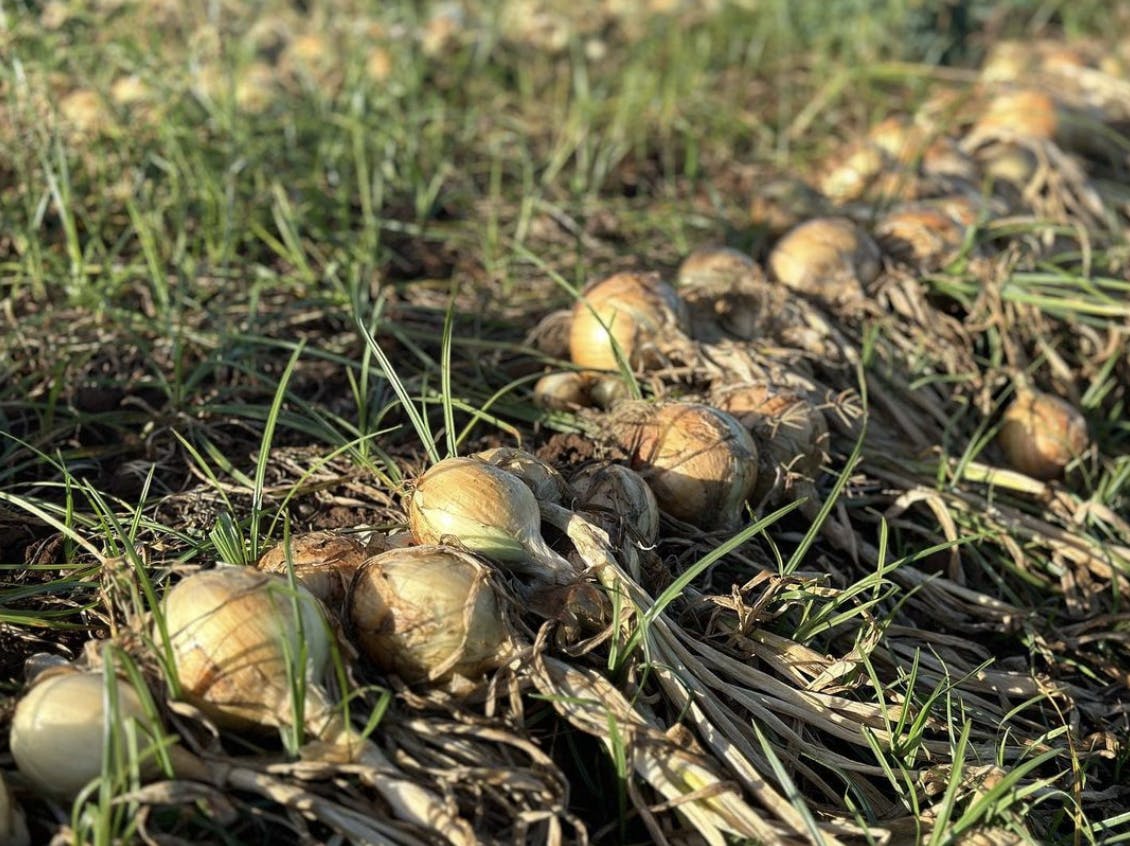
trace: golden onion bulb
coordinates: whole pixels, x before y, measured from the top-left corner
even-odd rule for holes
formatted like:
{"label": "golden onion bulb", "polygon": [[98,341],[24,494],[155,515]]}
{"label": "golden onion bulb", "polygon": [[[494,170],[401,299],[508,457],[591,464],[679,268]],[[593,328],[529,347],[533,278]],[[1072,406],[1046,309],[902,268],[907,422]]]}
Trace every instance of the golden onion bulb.
{"label": "golden onion bulb", "polygon": [[503,619],[499,599],[490,581],[491,569],[468,554],[448,546],[420,546],[407,549],[390,550],[367,560],[359,571],[349,596],[349,619],[354,638],[362,654],[383,671],[395,673],[408,682],[437,681],[455,675],[472,679],[502,664],[509,656],[509,631]]}
{"label": "golden onion bulb", "polygon": [[620,272],[586,287],[580,300],[574,306],[570,331],[570,353],[572,361],[580,367],[596,370],[618,370],[619,364],[616,347],[632,369],[647,368],[662,360],[658,343],[671,333],[683,334],[688,326],[685,308],[674,288],[653,273]]}
{"label": "golden onion bulb", "polygon": [[869,236],[847,218],[827,217],[813,219],[793,229],[778,242],[769,256],[769,265],[779,281],[791,289],[835,303],[851,302],[863,298],[863,287],[875,279],[880,269],[880,249]]}
{"label": "golden onion bulb", "polygon": [[643,545],[649,546],[655,543],[659,530],[659,511],[656,499],[647,483],[640,474],[626,466],[609,462],[600,462],[586,466],[572,476],[571,484],[576,494],[574,505],[577,510],[600,512],[610,516],[629,528],[633,537]]}
{"label": "golden onion bulb", "polygon": [[731,414],[753,433],[759,446],[760,463],[757,481],[751,496],[752,501],[760,502],[779,485],[785,492],[792,488],[791,480],[813,483],[820,475],[829,438],[828,428],[822,412],[807,400],[789,389],[757,383],[750,383],[725,387],[714,393],[713,400],[717,407]]}
{"label": "golden onion bulb", "polygon": [[885,214],[875,226],[875,234],[878,244],[895,259],[928,270],[934,270],[944,266],[955,259],[959,254],[964,242],[964,228],[941,210],[921,205],[900,207]]}
{"label": "golden onion bulb", "polygon": [[289,541],[280,543],[263,554],[255,565],[260,571],[285,575],[292,566],[296,579],[329,609],[336,611],[341,608],[354,574],[368,553],[364,544],[352,537],[328,531],[316,531],[292,536]]}
{"label": "golden onion bulb", "polygon": [[718,246],[707,246],[696,249],[683,260],[677,272],[676,280],[679,287],[704,286],[728,286],[757,272],[757,265],[749,255],[733,248]]}
{"label": "golden onion bulb", "polygon": [[569,485],[559,471],[550,464],[525,450],[507,447],[498,447],[474,453],[471,457],[482,461],[511,473],[525,483],[538,501],[559,504],[570,496]]}
{"label": "golden onion bulb", "polygon": [[466,549],[512,569],[544,580],[569,582],[575,579],[576,571],[566,560],[552,551],[541,536],[539,501],[526,483],[512,473],[476,458],[449,458],[435,464],[419,478],[408,502],[409,526],[418,544],[441,545],[454,542]]}
{"label": "golden onion bulb", "polygon": [[621,407],[610,421],[614,435],[631,457],[631,463],[650,486],[661,509],[676,518],[705,529],[733,527],[740,521],[745,501],[756,483],[758,466],[757,449],[749,433],[731,415],[711,407],[695,403],[672,402],[658,407],[636,402]]}
{"label": "golden onion bulb", "polygon": [[1083,454],[1089,443],[1086,421],[1081,412],[1065,400],[1053,395],[1029,389],[1021,389],[1004,413],[998,440],[1008,462],[1013,468],[1036,479],[1048,481],[1061,477],[1068,464]]}
{"label": "golden onion bulb", "polygon": [[171,589],[164,599],[163,612],[183,697],[221,726],[244,729],[292,725],[297,718],[293,711],[291,679],[295,671],[308,682],[308,701],[327,670],[332,653],[328,623],[318,601],[300,584],[294,592],[284,577],[247,568],[221,567],[188,576]]}
{"label": "golden onion bulb", "polygon": [[[19,701],[12,722],[10,740],[12,754],[21,773],[32,787],[47,795],[69,799],[75,797],[92,781],[102,776],[106,740],[113,738],[112,758],[123,766],[128,760],[127,724],[132,722],[137,729],[138,751],[142,753],[157,734],[153,721],[133,687],[116,677],[112,680],[115,708],[111,713],[106,707],[110,700],[106,675],[99,671],[64,671],[46,674]],[[158,771],[154,759],[139,762],[143,777],[153,777]]]}

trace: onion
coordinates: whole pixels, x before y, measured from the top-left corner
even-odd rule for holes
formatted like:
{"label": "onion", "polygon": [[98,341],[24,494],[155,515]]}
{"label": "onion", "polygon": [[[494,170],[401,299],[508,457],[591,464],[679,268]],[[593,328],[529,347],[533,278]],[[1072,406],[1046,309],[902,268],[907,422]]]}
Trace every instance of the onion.
{"label": "onion", "polygon": [[595,379],[590,390],[593,402],[597,408],[608,411],[621,402],[630,399],[631,393],[625,381],[618,376],[610,374],[604,374]]}
{"label": "onion", "polygon": [[288,543],[280,543],[263,554],[255,565],[259,570],[269,573],[287,574],[289,565],[293,569],[297,580],[329,609],[336,610],[341,608],[354,574],[367,555],[366,546],[352,537],[327,531],[317,531],[292,536]]}
{"label": "onion", "polygon": [[571,495],[569,485],[561,474],[553,466],[527,451],[521,449],[505,447],[499,447],[475,453],[472,457],[509,472],[524,482],[539,502],[547,501],[559,504]]}
{"label": "onion", "polygon": [[869,140],[852,144],[841,151],[825,166],[824,171],[819,180],[818,186],[824,195],[838,203],[850,202],[863,196],[877,179],[882,174],[891,166],[890,158],[881,147]]}
{"label": "onion", "polygon": [[286,578],[245,568],[222,567],[188,576],[166,594],[162,609],[184,697],[220,725],[239,729],[292,726],[301,715],[294,714],[291,685],[287,677],[304,652],[305,662],[295,670],[308,685],[306,723],[316,737],[336,715],[318,685],[329,668],[331,645],[328,623],[317,600],[301,584],[292,592]]}
{"label": "onion", "polygon": [[395,673],[408,682],[443,680],[454,675],[472,679],[501,664],[510,657],[508,629],[503,620],[497,596],[490,581],[491,570],[470,555],[452,547],[422,546],[399,550],[391,550],[368,559],[360,569],[349,594],[349,622],[361,653],[382,670]]}
{"label": "onion", "polygon": [[726,287],[743,278],[757,272],[757,265],[750,256],[740,251],[729,247],[708,246],[697,249],[685,258],[677,271],[677,283],[680,287],[701,286],[709,287],[719,285]]}
{"label": "onion", "polygon": [[687,306],[693,338],[701,342],[716,342],[721,339],[719,329],[744,338],[753,337],[767,286],[762,271],[747,254],[727,247],[703,247],[693,252],[681,264],[677,277],[682,295]]}
{"label": "onion", "polygon": [[[249,729],[302,725],[311,736],[345,751],[364,768],[361,776],[380,792],[399,817],[439,833],[454,844],[475,842],[468,825],[451,814],[440,799],[406,778],[396,775],[396,769],[377,746],[359,736],[345,723],[341,711],[333,707],[321,683],[330,669],[331,639],[327,621],[318,601],[300,584],[295,592],[284,578],[247,568],[224,567],[189,575],[169,591],[163,603],[164,623],[183,697],[222,727]],[[302,702],[295,701],[300,688]]]}
{"label": "onion", "polygon": [[799,495],[812,495],[812,485],[821,473],[829,435],[824,415],[807,400],[786,388],[751,383],[724,387],[714,393],[713,400],[717,407],[730,413],[755,435],[759,448],[760,465],[756,484],[751,496],[752,501],[760,502],[775,491],[790,493],[795,486]]}
{"label": "onion", "polygon": [[925,206],[913,205],[893,210],[884,215],[875,226],[875,234],[879,245],[895,259],[928,270],[939,269],[955,259],[959,254],[964,242],[964,229],[942,211]]}
{"label": "onion", "polygon": [[685,308],[674,289],[656,274],[621,272],[585,287],[582,298],[574,305],[570,336],[570,353],[572,361],[579,366],[596,370],[618,370],[620,365],[614,348],[618,347],[628,365],[634,369],[654,367],[663,361],[660,345],[672,332],[680,334],[686,330],[687,322]]}
{"label": "onion", "polygon": [[1020,89],[999,94],[987,104],[969,133],[970,137],[980,137],[985,135],[1044,140],[1053,140],[1060,125],[1055,101],[1045,92],[1032,89]]}
{"label": "onion", "polygon": [[1036,479],[1048,481],[1061,477],[1067,465],[1087,449],[1089,440],[1085,418],[1074,406],[1057,396],[1029,389],[1022,388],[1005,412],[998,440],[1008,462],[1013,468]]}
{"label": "onion", "polygon": [[636,541],[646,546],[654,545],[659,533],[659,511],[655,496],[642,476],[628,467],[610,462],[600,462],[583,468],[572,476],[571,485],[576,493],[575,506],[578,510],[603,513],[629,528],[631,534]]}
{"label": "onion", "polygon": [[632,467],[640,472],[651,488],[661,509],[676,518],[705,529],[733,527],[741,520],[744,503],[756,482],[758,457],[757,449],[748,432],[729,414],[702,404],[678,402],[657,406],[633,402],[621,407],[610,421],[614,435],[631,456]]}
{"label": "onion", "polygon": [[420,477],[408,503],[408,514],[411,531],[419,544],[436,545],[452,541],[490,560],[541,580],[568,583],[576,579],[578,573],[571,564],[548,547],[541,535],[538,500],[525,483],[512,473],[475,458],[449,458],[437,463]]}
{"label": "onion", "polygon": [[539,408],[558,411],[573,411],[581,408],[590,407],[593,403],[591,395],[591,380],[584,374],[571,371],[547,373],[539,379],[533,390],[533,403]]}
{"label": "onion", "polygon": [[[77,671],[68,668],[46,672],[21,699],[13,717],[10,741],[13,756],[22,774],[35,789],[47,795],[69,800],[77,796],[89,783],[103,776],[103,758],[110,740],[110,766],[124,767],[129,761],[128,725],[132,723],[136,732],[139,771],[143,779],[156,777],[160,772],[150,747],[161,733],[137,692],[130,684],[115,677],[110,680],[100,671]],[[181,774],[197,771],[182,748],[174,746],[167,749]],[[107,704],[113,700],[114,708],[107,711]]]}
{"label": "onion", "polygon": [[870,237],[846,218],[827,217],[813,219],[793,229],[778,242],[769,257],[770,267],[778,279],[789,288],[836,303],[862,300],[864,286],[876,278],[880,269],[880,255],[878,247]]}

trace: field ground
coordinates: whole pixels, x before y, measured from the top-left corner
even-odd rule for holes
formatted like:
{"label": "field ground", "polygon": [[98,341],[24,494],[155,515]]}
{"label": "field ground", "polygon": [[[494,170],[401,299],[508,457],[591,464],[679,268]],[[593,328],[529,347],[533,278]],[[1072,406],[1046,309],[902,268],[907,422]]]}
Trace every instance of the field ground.
{"label": "field ground", "polygon": [[[419,475],[442,456],[522,445],[570,476],[597,459],[632,459],[617,418],[584,403],[534,404],[534,383],[549,371],[573,371],[564,322],[583,285],[619,271],[661,273],[689,304],[691,341],[666,328],[639,359],[621,360],[615,389],[646,399],[717,401],[725,384],[769,381],[804,398],[828,429],[808,476],[768,447],[780,433],[753,426],[764,479],[779,474],[734,524],[710,526],[722,508],[663,518],[655,545],[602,535],[548,507],[542,528],[551,547],[588,571],[604,617],[588,630],[575,595],[508,611],[524,651],[471,686],[409,687],[360,660],[330,684],[380,720],[370,735],[402,776],[445,800],[482,837],[502,842],[1065,843],[1130,843],[1130,245],[1130,15],[1110,2],[843,2],[337,2],[17,2],[0,4],[0,741],[5,751],[15,704],[44,653],[83,665],[126,667],[165,723],[202,760],[252,774],[216,787],[179,777],[142,787],[136,768],[107,752],[100,782],[72,804],[34,791],[7,754],[0,763],[33,842],[427,842],[435,835],[392,808],[357,769],[300,746],[302,734],[224,732],[170,695],[167,655],[153,637],[154,597],[197,567],[251,564],[283,538],[326,529],[384,547],[406,527],[405,500]],[[792,224],[827,213],[848,217],[883,250],[874,274],[829,294],[810,280],[783,288],[771,251]],[[1087,439],[1044,481],[1010,467],[998,439],[1007,405],[1030,388],[1059,397],[1086,421]],[[679,274],[684,257],[706,245],[733,247],[758,262],[729,276]],[[930,208],[942,229],[899,228],[890,214],[911,201]],[[884,147],[873,127],[916,127],[922,141]],[[521,576],[497,576],[502,596],[527,595]],[[995,97],[1037,91],[1016,108]]]}

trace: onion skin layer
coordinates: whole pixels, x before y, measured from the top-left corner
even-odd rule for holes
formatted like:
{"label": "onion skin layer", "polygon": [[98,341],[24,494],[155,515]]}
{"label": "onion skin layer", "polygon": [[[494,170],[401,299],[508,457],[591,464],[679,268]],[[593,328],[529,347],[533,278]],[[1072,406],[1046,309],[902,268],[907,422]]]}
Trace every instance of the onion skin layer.
{"label": "onion skin layer", "polygon": [[[40,680],[20,700],[13,719],[10,741],[12,753],[23,776],[38,790],[48,795],[69,799],[74,797],[90,782],[102,775],[102,756],[106,737],[104,733],[106,680],[102,672],[92,671],[79,672],[63,671]],[[152,722],[137,693],[128,683],[116,679],[118,746],[116,753],[119,761],[125,762],[128,754],[124,723],[133,719],[139,725],[139,744],[145,745],[145,733],[152,733]],[[142,777],[153,777],[157,772],[156,764],[151,761],[142,765]]]}
{"label": "onion skin layer", "polygon": [[409,683],[440,681],[455,674],[472,680],[503,662],[509,653],[505,648],[509,635],[491,580],[491,569],[472,556],[454,548],[442,546],[422,546],[401,550],[391,550],[366,560],[352,585],[348,602],[350,626],[359,650],[379,669],[395,673]]}
{"label": "onion skin layer", "polygon": [[685,308],[674,288],[656,274],[622,272],[603,279],[585,288],[583,296],[574,307],[570,335],[570,355],[573,362],[581,367],[594,370],[613,371],[619,369],[616,346],[632,369],[645,369],[661,360],[658,345],[668,333],[684,334],[688,323]]}
{"label": "onion skin layer", "polygon": [[1087,449],[1088,437],[1086,421],[1080,412],[1068,402],[1054,395],[1023,389],[1004,413],[998,440],[1008,462],[1015,469],[1038,480],[1049,481],[1062,477],[1067,465]]}
{"label": "onion skin layer", "polygon": [[162,607],[184,698],[222,727],[237,729],[263,729],[293,724],[295,718],[287,666],[305,651],[304,675],[308,682],[307,697],[311,701],[330,663],[331,642],[327,619],[320,603],[300,584],[294,593],[285,577],[240,567],[221,567],[189,575],[170,590]]}
{"label": "onion skin layer", "polygon": [[632,467],[640,473],[651,488],[661,509],[673,517],[704,529],[731,528],[741,521],[745,502],[756,484],[758,469],[758,452],[749,432],[731,415],[706,405],[676,402],[656,407],[637,402],[621,408],[613,422],[613,430],[621,444],[632,455]]}

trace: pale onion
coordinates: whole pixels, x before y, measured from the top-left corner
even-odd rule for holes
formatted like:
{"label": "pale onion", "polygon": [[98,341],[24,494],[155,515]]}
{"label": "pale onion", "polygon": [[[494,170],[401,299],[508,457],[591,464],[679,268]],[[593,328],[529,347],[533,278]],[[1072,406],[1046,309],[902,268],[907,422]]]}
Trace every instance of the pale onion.
{"label": "pale onion", "polygon": [[391,550],[368,559],[360,569],[349,594],[348,613],[352,634],[360,651],[381,670],[396,673],[407,682],[438,681],[457,675],[471,680],[504,663],[511,655],[509,634],[491,578],[491,569],[465,552],[447,546],[420,546],[401,550]]}
{"label": "pale onion", "polygon": [[749,255],[733,248],[721,246],[707,246],[696,249],[684,259],[677,272],[676,280],[679,287],[702,286],[728,286],[748,276],[757,272],[757,265]]}
{"label": "pale onion", "polygon": [[863,288],[877,277],[880,269],[880,254],[878,246],[867,234],[846,218],[829,217],[813,219],[793,229],[778,242],[769,256],[769,264],[777,279],[789,288],[835,303],[858,301],[863,298]]}
{"label": "pale onion", "polygon": [[547,373],[539,379],[533,390],[533,403],[539,408],[555,411],[571,411],[592,406],[591,387],[592,382],[585,374],[572,371]]}
{"label": "pale onion", "polygon": [[616,353],[616,346],[631,369],[647,369],[663,361],[661,342],[685,332],[687,325],[685,308],[674,288],[653,273],[620,272],[587,286],[574,307],[570,332],[570,353],[572,361],[581,367],[597,370],[617,370],[620,366]]}
{"label": "pale onion", "polygon": [[599,408],[606,411],[611,409],[621,402],[629,399],[632,395],[625,381],[617,375],[605,374],[597,377],[591,385],[590,391],[594,405]]}
{"label": "pale onion", "polygon": [[[160,772],[151,747],[161,733],[137,692],[129,683],[114,677],[109,685],[102,671],[78,671],[67,668],[44,673],[18,703],[12,722],[10,741],[11,751],[21,773],[32,787],[47,795],[69,800],[74,798],[92,781],[101,777],[106,741],[113,737],[114,745],[110,750],[112,765],[122,767],[128,764],[130,748],[127,732],[131,724],[136,731],[139,773],[143,779],[156,777]],[[198,769],[184,751],[174,746],[167,749],[179,775],[196,775]],[[115,710],[107,711],[111,691],[116,702]]]}
{"label": "pale onion", "polygon": [[936,270],[953,261],[960,253],[965,237],[964,228],[942,211],[922,205],[911,205],[895,209],[881,216],[874,229],[876,240],[882,249],[897,260],[927,270]]}
{"label": "pale onion", "polygon": [[11,794],[5,778],[0,773],[0,843],[4,846],[28,846],[31,842],[23,810]]}
{"label": "pale onion", "polygon": [[539,502],[549,501],[559,505],[571,495],[569,484],[557,469],[537,456],[523,449],[507,447],[497,447],[472,454],[471,458],[477,459],[504,470],[519,478],[530,490]]}
{"label": "pale onion", "polygon": [[646,546],[652,546],[658,537],[659,527],[659,511],[655,496],[641,475],[627,466],[610,462],[600,462],[586,466],[573,475],[570,482],[576,494],[574,505],[577,510],[603,513],[629,528],[632,538]]}
{"label": "pale onion", "polygon": [[712,400],[717,407],[730,413],[752,432],[757,440],[760,463],[757,481],[751,496],[751,501],[760,502],[776,490],[789,494],[795,486],[797,495],[812,495],[811,486],[819,477],[826,455],[829,433],[823,413],[805,398],[786,388],[758,383],[724,386],[713,394]]}
{"label": "pale onion", "polygon": [[[394,775],[395,769],[378,747],[353,731],[321,685],[331,668],[332,636],[319,602],[301,584],[293,591],[285,578],[248,568],[224,567],[188,575],[167,593],[161,609],[182,697],[219,725],[242,729],[278,728],[301,724],[309,735],[347,754],[364,768],[361,776],[383,796],[399,817],[437,832],[455,845],[476,842],[466,822],[453,816],[440,799],[410,780]],[[301,713],[296,712],[295,689],[301,687]]]}
{"label": "pale onion", "polygon": [[661,509],[675,518],[705,529],[733,527],[741,521],[745,501],[756,483],[758,466],[757,449],[749,433],[729,414],[703,404],[676,402],[655,406],[640,402],[621,406],[610,421],[614,436],[630,455],[632,467],[639,472],[651,488]]}
{"label": "pale onion", "polygon": [[478,459],[456,457],[438,462],[421,476],[409,498],[407,510],[411,530],[418,544],[437,545],[453,542],[498,564],[544,581],[570,582],[576,579],[577,571],[570,563],[549,548],[541,535],[538,499],[524,482],[512,473]]}
{"label": "pale onion", "polygon": [[284,574],[292,567],[297,580],[328,608],[336,612],[341,608],[356,570],[369,553],[364,544],[352,537],[328,531],[316,531],[292,536],[288,542],[281,542],[263,554],[255,565],[262,572]]}
{"label": "pale onion", "polygon": [[1034,478],[1047,481],[1061,477],[1068,464],[1083,454],[1089,442],[1086,420],[1078,409],[1059,397],[1022,387],[1004,414],[998,440],[1008,462],[1013,468]]}

